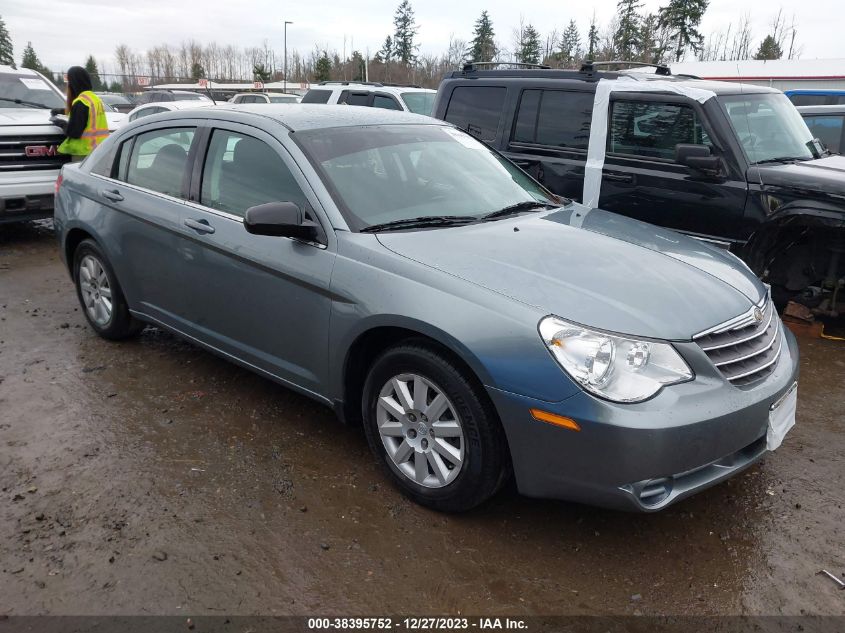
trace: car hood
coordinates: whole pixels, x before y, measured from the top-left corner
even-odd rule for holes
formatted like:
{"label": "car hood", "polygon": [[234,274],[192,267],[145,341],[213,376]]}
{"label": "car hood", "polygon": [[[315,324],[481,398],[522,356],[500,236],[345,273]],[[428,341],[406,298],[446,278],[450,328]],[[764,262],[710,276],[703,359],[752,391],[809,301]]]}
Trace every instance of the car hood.
{"label": "car hood", "polygon": [[[62,133],[61,129],[51,123],[51,111],[46,109],[24,108],[5,108],[0,108],[0,128],[15,127],[13,128],[40,127],[44,129],[29,131],[40,133]],[[126,118],[126,114],[114,112],[105,112],[110,131],[116,129],[122,121]],[[19,133],[17,130],[8,133]],[[24,129],[21,133],[27,133]]]}
{"label": "car hood", "polygon": [[770,164],[753,167],[749,174],[749,181],[753,182],[758,180],[766,185],[776,187],[783,187],[800,190],[805,193],[810,193],[814,197],[829,198],[837,198],[841,201],[845,195],[845,157],[838,155],[832,155],[823,158],[784,164]]}
{"label": "car hood", "polygon": [[743,263],[729,253],[677,233],[608,212],[573,204],[563,209],[492,222],[445,229],[377,234],[380,242],[395,253],[565,319],[599,329],[636,336],[687,341],[694,335],[743,313],[765,296],[766,288]]}

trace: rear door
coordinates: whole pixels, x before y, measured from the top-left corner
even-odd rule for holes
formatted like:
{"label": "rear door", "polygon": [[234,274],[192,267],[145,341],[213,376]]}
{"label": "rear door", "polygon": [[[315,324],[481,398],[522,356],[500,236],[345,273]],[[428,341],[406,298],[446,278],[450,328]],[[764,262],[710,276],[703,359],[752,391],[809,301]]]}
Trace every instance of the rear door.
{"label": "rear door", "polygon": [[512,130],[505,155],[556,194],[581,201],[583,190],[584,169],[589,141],[594,92],[532,88],[523,90],[520,96]]}
{"label": "rear door", "polygon": [[189,121],[179,121],[146,129],[122,142],[117,152],[118,158],[108,178],[100,177],[99,194],[102,204],[110,208],[107,218],[108,228],[104,233],[109,241],[108,250],[118,255],[112,260],[132,310],[170,326],[178,327],[184,316],[186,309],[181,260],[179,252],[189,175],[188,166],[197,135],[197,124]]}
{"label": "rear door", "polygon": [[372,106],[373,95],[370,91],[342,90],[338,99],[338,104],[352,105],[369,107]]}
{"label": "rear door", "polygon": [[251,235],[244,229],[243,218],[248,207],[271,202],[289,201],[298,204],[310,218],[328,227],[318,209],[317,199],[287,151],[278,140],[254,127],[215,121],[199,154],[206,158],[195,165],[186,223],[194,233],[182,254],[189,308],[190,334],[213,347],[275,377],[313,393],[320,393],[326,373],[330,307],[329,285],[335,256],[333,233],[325,234],[322,243],[308,243],[288,238]]}
{"label": "rear door", "polygon": [[[651,223],[679,230],[698,236],[720,240],[739,239],[743,226],[742,220],[747,192],[747,184],[741,172],[733,168],[730,157],[708,123],[700,104],[680,96],[658,95],[643,95],[631,93],[614,95],[609,107],[606,155],[602,177],[599,207]],[[722,157],[722,177],[712,177],[675,162],[675,150],[677,144],[695,144],[709,146],[711,154]]]}

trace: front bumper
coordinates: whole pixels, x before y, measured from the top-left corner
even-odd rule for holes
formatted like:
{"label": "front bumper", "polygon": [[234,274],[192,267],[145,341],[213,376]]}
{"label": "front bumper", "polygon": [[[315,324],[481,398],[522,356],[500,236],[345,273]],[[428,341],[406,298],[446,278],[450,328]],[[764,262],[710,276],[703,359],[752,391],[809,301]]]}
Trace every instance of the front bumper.
{"label": "front bumper", "polygon": [[54,193],[55,183],[60,173],[59,169],[11,172],[0,175],[0,224],[12,222],[17,222],[52,217],[54,206]]}
{"label": "front bumper", "polygon": [[[784,328],[784,347],[773,373],[751,388],[742,389],[730,385],[694,343],[676,344],[696,374],[694,381],[665,388],[654,398],[638,404],[619,404],[601,400],[582,391],[561,402],[549,403],[488,387],[488,391],[498,411],[508,438],[518,490],[526,496],[562,499],[618,509],[654,512],[742,471],[766,453],[766,436],[770,406],[791,388],[798,376],[798,347],[793,335]],[[576,419],[582,430],[575,432],[535,420],[528,411],[532,407]]]}

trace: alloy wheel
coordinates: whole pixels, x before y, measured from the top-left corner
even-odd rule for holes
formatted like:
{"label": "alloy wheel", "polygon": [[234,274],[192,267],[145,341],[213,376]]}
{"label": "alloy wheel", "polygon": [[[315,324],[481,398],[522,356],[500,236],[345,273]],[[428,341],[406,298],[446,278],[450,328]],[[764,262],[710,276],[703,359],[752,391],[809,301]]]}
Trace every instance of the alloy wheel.
{"label": "alloy wheel", "polygon": [[84,306],[89,317],[93,322],[102,327],[107,326],[112,317],[113,309],[112,292],[108,277],[102,263],[95,257],[91,255],[85,255],[80,262],[78,271],[80,287]]}
{"label": "alloy wheel", "polygon": [[417,484],[427,488],[438,488],[448,485],[458,476],[465,460],[465,441],[461,421],[453,404],[441,389],[428,379],[418,374],[400,374],[387,381],[379,392],[376,420],[380,437],[388,455],[396,467],[406,476]]}

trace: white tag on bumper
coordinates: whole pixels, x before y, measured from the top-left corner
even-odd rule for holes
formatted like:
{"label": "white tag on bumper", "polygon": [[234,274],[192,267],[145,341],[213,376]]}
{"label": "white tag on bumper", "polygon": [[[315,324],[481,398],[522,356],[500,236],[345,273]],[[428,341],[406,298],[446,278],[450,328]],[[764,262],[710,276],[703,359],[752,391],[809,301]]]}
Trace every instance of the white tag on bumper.
{"label": "white tag on bumper", "polygon": [[779,447],[788,431],[794,426],[796,417],[797,401],[797,383],[795,383],[788,392],[772,405],[770,409],[768,428],[766,437],[767,441],[767,449],[773,451]]}

